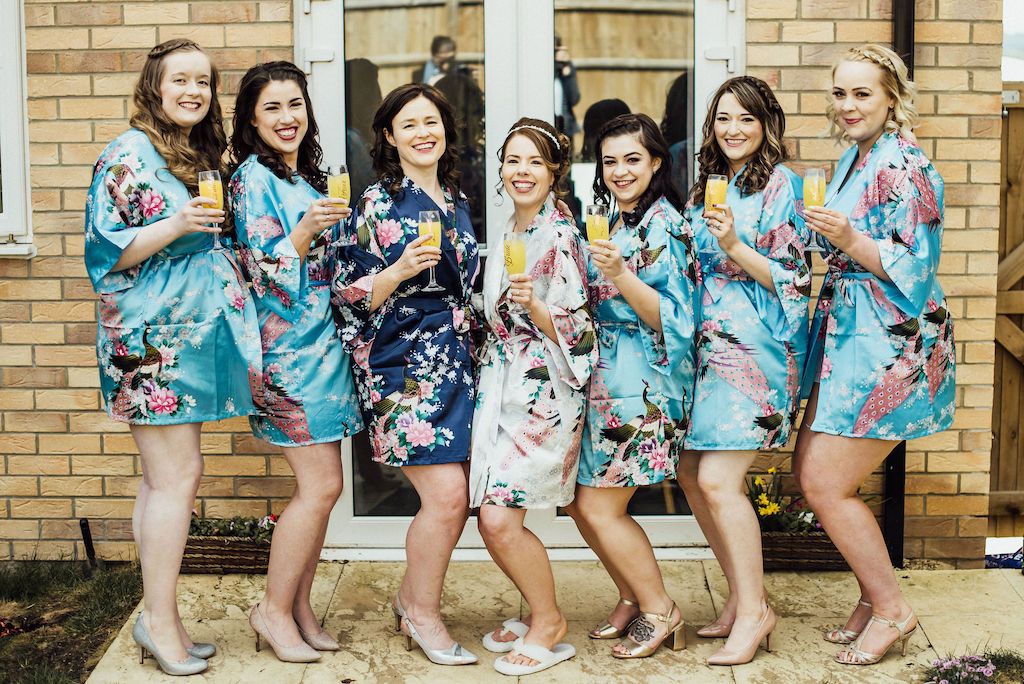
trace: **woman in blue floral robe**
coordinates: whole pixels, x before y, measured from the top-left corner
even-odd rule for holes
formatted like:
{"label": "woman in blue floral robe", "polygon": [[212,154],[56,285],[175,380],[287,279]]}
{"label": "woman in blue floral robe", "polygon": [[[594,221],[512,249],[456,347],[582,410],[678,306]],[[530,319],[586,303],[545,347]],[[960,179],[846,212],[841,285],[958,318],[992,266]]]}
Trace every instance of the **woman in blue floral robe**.
{"label": "woman in blue floral robe", "polygon": [[613,231],[608,240],[591,240],[588,285],[598,336],[600,360],[591,377],[589,402],[574,503],[567,510],[618,586],[620,601],[604,623],[588,634],[594,639],[626,638],[611,651],[615,657],[647,657],[666,641],[673,647],[683,646],[682,617],[666,590],[651,545],[641,526],[627,513],[629,504],[638,487],[658,484],[674,478],[692,403],[695,366],[693,339],[699,303],[698,262],[691,228],[676,208],[682,204],[672,185],[673,169],[670,151],[656,123],[644,114],[627,114],[615,118],[602,128],[595,141],[598,169],[594,188],[605,203],[614,197],[618,210],[609,221]]}
{"label": "woman in blue floral robe", "polygon": [[905,647],[918,622],[895,579],[887,548],[871,509],[858,497],[859,486],[879,467],[898,442],[934,434],[952,425],[956,401],[953,320],[937,277],[943,228],[943,180],[911,134],[917,115],[912,103],[915,88],[900,57],[888,47],[870,44],[848,49],[836,63],[827,111],[837,138],[853,145],[842,155],[826,192],[824,208],[805,209],[807,222],[824,248],[828,270],[814,318],[804,387],[809,397],[792,464],[798,484],[821,523],[854,571],[861,596],[845,626],[825,632],[825,640],[847,646],[834,657],[841,664],[868,665],[878,662],[897,641]]}
{"label": "woman in blue floral robe", "polygon": [[335,245],[340,233],[339,222],[351,212],[337,199],[324,197],[327,175],[316,166],[321,154],[304,72],[289,62],[270,62],[250,68],[241,81],[235,107],[232,152],[239,164],[229,184],[240,258],[254,293],[262,339],[263,381],[253,400],[258,412],[249,419],[255,436],[281,447],[296,479],[296,489],[277,523],[270,552],[266,594],[249,615],[255,631],[274,635],[269,641],[281,659],[309,661],[318,659],[317,650],[338,650],[338,642],[324,631],[310,603],[310,593],[329,518],[343,487],[340,441],[363,429],[351,374],[351,358],[338,336],[329,302],[335,260]]}
{"label": "woman in blue floral robe", "polygon": [[[379,180],[364,191],[356,206],[338,258],[333,295],[341,337],[352,351],[356,385],[376,462],[401,467],[419,495],[421,505],[407,536],[408,569],[392,606],[401,629],[434,663],[452,665],[475,662],[477,658],[451,639],[440,617],[440,595],[448,563],[468,516],[467,463],[475,393],[469,334],[471,290],[479,269],[479,255],[466,200],[459,192],[456,172],[457,156],[448,150],[457,143],[454,116],[450,105],[435,88],[422,84],[410,84],[396,89],[386,96],[374,116],[374,166]],[[441,248],[424,244],[429,236],[418,237],[419,213],[437,211],[441,221]],[[428,268],[432,266],[441,291],[428,291]]]}
{"label": "woman in blue floral robe", "polygon": [[252,413],[251,384],[259,383],[261,360],[255,308],[227,240],[216,241],[225,212],[202,206],[215,198],[198,198],[197,171],[219,168],[225,146],[216,94],[217,74],[206,55],[190,40],[172,40],[155,47],[148,55],[135,92],[136,111],[131,120],[132,128],[110,143],[96,162],[85,215],[85,260],[88,274],[100,299],[97,351],[101,388],[108,413],[115,420],[129,422],[141,456],[142,477],[132,521],[142,567],[145,609],[132,632],[139,644],[154,654],[163,669],[181,674],[201,672],[215,649],[211,644],[193,644],[181,624],[175,601],[175,583],[203,464],[199,445],[202,422]]}
{"label": "woman in blue floral robe", "polygon": [[[786,117],[770,88],[760,79],[746,76],[726,80],[712,99],[705,125],[698,180],[691,192],[688,213],[699,249],[703,282],[702,304],[696,339],[697,375],[693,410],[685,442],[688,452],[680,462],[679,477],[688,501],[728,580],[729,596],[719,618],[697,631],[701,637],[728,637],[725,645],[708,659],[709,664],[738,664],[753,659],[759,642],[772,630],[777,619],[764,598],[759,522],[746,495],[746,474],[759,452],[786,445],[799,407],[799,379],[806,347],[810,272],[805,256],[809,235],[797,212],[802,183],[783,163],[788,155],[782,144]],[[729,178],[724,204],[705,206],[705,189],[712,173]]]}

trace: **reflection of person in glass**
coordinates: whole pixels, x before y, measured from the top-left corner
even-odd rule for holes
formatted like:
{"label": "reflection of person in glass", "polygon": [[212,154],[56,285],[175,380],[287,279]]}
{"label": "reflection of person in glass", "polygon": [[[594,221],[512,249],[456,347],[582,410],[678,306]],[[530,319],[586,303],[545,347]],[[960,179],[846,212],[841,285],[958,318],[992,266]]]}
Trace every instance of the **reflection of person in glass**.
{"label": "reflection of person in glass", "polygon": [[620,99],[614,98],[599,100],[588,107],[583,117],[583,142],[581,151],[582,161],[591,163],[595,162],[595,144],[599,133],[609,121],[621,115],[631,113],[629,105]]}
{"label": "reflection of person in glass", "polygon": [[484,236],[484,196],[485,192],[483,180],[484,120],[484,95],[467,68],[448,69],[433,85],[443,93],[455,112],[457,132],[460,145],[460,157],[461,187],[469,202],[471,217],[475,233],[479,238]]}
{"label": "reflection of person in glass", "polygon": [[746,473],[759,453],[786,445],[799,408],[799,379],[806,352],[810,274],[804,255],[809,235],[795,207],[800,193],[800,178],[782,164],[789,158],[784,144],[785,114],[767,83],[746,75],[725,82],[712,98],[703,127],[699,176],[690,193],[687,213],[700,254],[704,291],[696,342],[698,372],[685,452],[679,463],[678,478],[700,526],[725,573],[730,593],[719,617],[696,632],[700,637],[727,638],[725,645],[706,662],[715,665],[736,665],[752,660],[760,643],[768,640],[777,620],[764,590],[759,522],[746,493]]}
{"label": "reflection of person in glass", "polygon": [[[375,114],[373,158],[378,181],[367,188],[356,205],[337,264],[334,295],[341,336],[353,351],[355,381],[376,462],[401,468],[416,490],[422,504],[411,524],[406,542],[407,571],[392,605],[397,627],[406,635],[409,649],[414,640],[433,663],[447,665],[475,663],[477,658],[452,639],[440,616],[440,601],[445,573],[469,513],[466,463],[468,459],[475,392],[470,348],[468,302],[479,267],[479,255],[465,199],[459,192],[457,136],[452,108],[435,87],[408,83],[387,95]],[[429,267],[442,291],[426,291]],[[432,221],[419,219],[426,211],[435,213]]]}
{"label": "reflection of person in glass", "polygon": [[472,78],[469,67],[465,65],[458,64],[456,60],[456,42],[449,36],[438,35],[432,39],[430,48],[431,58],[426,61],[423,67],[419,67],[412,72],[412,83],[423,83],[435,86],[444,75],[457,71],[461,72]]}
{"label": "reflection of person in glass", "polygon": [[572,63],[569,52],[558,35],[556,35],[554,45],[554,106],[555,124],[557,129],[571,138],[578,132],[579,128],[572,108],[580,102],[580,94],[575,67]]}
{"label": "reflection of person in glass", "polygon": [[520,238],[517,257],[510,240],[507,261],[492,257],[487,264],[483,291],[486,338],[480,355],[478,407],[474,419],[469,505],[478,508],[479,530],[493,559],[521,592],[531,613],[524,622],[512,617],[482,639],[489,651],[508,654],[495,661],[495,670],[507,675],[524,675],[543,670],[575,655],[574,646],[561,642],[569,627],[557,604],[552,569],[543,543],[523,524],[528,510],[565,506],[573,500],[590,374],[598,359],[585,282],[586,267],[578,232],[554,201],[564,195],[570,155],[570,140],[544,121],[525,117],[513,126],[500,149],[502,189],[513,199],[514,210],[505,232]]}
{"label": "reflection of person in glass", "polygon": [[666,591],[650,542],[639,524],[626,511],[639,487],[672,482],[692,401],[695,369],[694,330],[698,305],[697,258],[691,228],[680,212],[683,203],[670,184],[671,164],[666,144],[653,120],[641,113],[616,117],[602,129],[595,143],[600,160],[594,183],[595,197],[606,206],[613,197],[618,211],[612,215],[611,236],[589,242],[588,287],[599,337],[600,363],[593,373],[574,502],[566,509],[615,582],[620,599],[605,622],[588,633],[591,639],[623,639],[611,651],[616,658],[638,658],[652,656],[664,642],[676,651],[686,646],[682,614]]}
{"label": "reflection of person in glass", "polygon": [[672,179],[673,185],[679,195],[684,197],[689,193],[693,153],[693,146],[689,131],[691,113],[690,108],[690,81],[688,71],[684,70],[672,83],[667,92],[664,112],[660,127],[668,145],[672,163],[673,175]]}
{"label": "reflection of person in glass", "polygon": [[373,139],[372,125],[373,115],[382,99],[377,65],[366,59],[358,58],[345,61],[347,96],[345,100],[346,141],[347,149],[346,162],[350,175],[352,197],[359,197],[367,186],[376,180],[373,171],[370,156],[370,145]]}
{"label": "reflection of person in glass", "polygon": [[265,595],[249,614],[250,625],[283,662],[310,662],[321,659],[318,651],[337,651],[340,644],[323,629],[309,599],[330,513],[343,488],[340,441],[363,429],[351,373],[351,358],[337,337],[330,305],[329,285],[335,261],[331,246],[340,236],[340,224],[351,212],[335,198],[327,198],[327,175],[316,163],[322,156],[304,72],[286,61],[259,64],[248,71],[240,83],[234,115],[232,151],[236,169],[231,179],[231,206],[235,217],[238,253],[254,294],[263,348],[263,384],[253,400],[259,412],[249,419],[254,436],[280,447],[295,476],[296,488],[273,534]]}

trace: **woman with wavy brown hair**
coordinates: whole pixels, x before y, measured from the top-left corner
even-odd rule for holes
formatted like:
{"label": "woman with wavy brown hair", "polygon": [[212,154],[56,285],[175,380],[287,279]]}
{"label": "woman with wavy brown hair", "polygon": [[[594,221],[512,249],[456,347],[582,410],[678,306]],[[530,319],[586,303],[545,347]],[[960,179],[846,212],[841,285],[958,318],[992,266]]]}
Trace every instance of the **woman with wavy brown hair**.
{"label": "woman with wavy brown hair", "polygon": [[[724,646],[707,660],[710,665],[733,665],[751,661],[762,639],[767,641],[777,620],[764,596],[759,523],[745,492],[745,477],[758,452],[786,445],[799,407],[799,377],[806,349],[810,273],[804,254],[809,237],[797,212],[797,200],[802,194],[800,179],[782,164],[788,158],[783,142],[786,116],[767,83],[745,75],[725,82],[713,97],[704,126],[698,179],[691,190],[688,211],[701,261],[704,291],[696,338],[697,378],[691,419],[677,473],[691,507],[727,578],[730,594],[720,617],[697,632],[702,637],[728,637]],[[713,188],[716,183],[723,191],[717,198]]]}
{"label": "woman with wavy brown hair", "polygon": [[392,605],[398,628],[406,634],[409,649],[415,641],[431,661],[445,666],[475,663],[477,658],[452,639],[440,616],[440,600],[445,573],[468,516],[467,463],[475,395],[469,336],[469,302],[480,261],[466,200],[459,190],[457,139],[453,109],[437,89],[420,83],[398,87],[386,96],[375,114],[373,158],[378,181],[365,190],[355,207],[340,256],[333,291],[341,336],[353,353],[355,383],[376,462],[402,468],[418,493],[421,506],[410,526],[406,541],[407,571]]}
{"label": "woman with wavy brown hair", "polygon": [[87,270],[100,300],[97,352],[102,392],[110,417],[129,424],[139,450],[142,475],[132,520],[143,576],[145,609],[134,624],[133,636],[142,654],[151,653],[165,673],[181,675],[202,672],[216,649],[212,644],[194,644],[184,629],[176,605],[175,588],[193,505],[203,468],[200,441],[202,422],[253,413],[250,382],[259,380],[261,364],[260,343],[255,309],[231,250],[215,239],[226,214],[215,205],[220,198],[198,196],[198,171],[221,170],[226,143],[216,91],[218,75],[206,54],[192,41],[176,38],[150,50],[134,93],[135,112],[129,129],[107,146],[96,163],[86,206],[85,255]]}

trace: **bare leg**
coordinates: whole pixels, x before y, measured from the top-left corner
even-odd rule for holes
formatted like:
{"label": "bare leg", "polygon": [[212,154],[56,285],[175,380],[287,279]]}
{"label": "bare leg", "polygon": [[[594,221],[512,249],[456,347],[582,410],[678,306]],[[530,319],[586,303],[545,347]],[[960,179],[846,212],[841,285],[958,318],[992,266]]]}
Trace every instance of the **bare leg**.
{"label": "bare leg", "polygon": [[[872,613],[900,622],[910,614],[911,609],[901,592],[891,565],[883,537],[871,511],[858,494],[858,487],[875,471],[895,445],[892,441],[835,436],[809,430],[817,405],[817,385],[810,399],[794,453],[794,475],[812,510],[855,574],[865,600],[873,604]],[[879,653],[898,633],[891,627],[875,624],[865,635],[859,647],[869,653]]]}
{"label": "bare leg", "polygon": [[142,505],[137,504],[133,513],[134,535],[138,544],[144,587],[145,623],[154,643],[164,658],[173,661],[184,661],[188,655],[179,631],[180,620],[176,602],[176,586],[193,506],[203,467],[200,445],[201,423],[164,426],[132,426],[132,433],[140,452],[144,484]]}
{"label": "bare leg", "polygon": [[[530,628],[523,641],[551,649],[567,634],[567,623],[556,603],[554,580],[549,559],[543,544],[532,532],[523,526],[526,509],[514,509],[485,503],[479,510],[479,525],[481,534],[492,557],[500,560],[499,564],[520,591],[530,608]],[[508,662],[516,664],[534,665],[537,661],[525,656],[508,654],[504,657]]]}
{"label": "bare leg", "polygon": [[[286,647],[298,646],[303,642],[293,615],[293,608],[305,578],[312,585],[311,567],[315,573],[315,564],[321,550],[323,534],[328,517],[342,490],[343,482],[339,443],[330,443],[283,449],[284,455],[295,475],[296,487],[292,497],[279,519],[274,532],[270,555],[265,596],[260,603],[263,616],[274,639]],[[319,633],[319,624],[314,628],[310,626],[313,633]],[[308,607],[308,592],[303,601]]]}
{"label": "bare leg", "polygon": [[[662,615],[674,613],[672,600],[665,590],[663,579],[648,538],[641,526],[627,513],[627,506],[637,488],[596,488],[578,485],[574,502],[575,520],[584,520],[599,542],[595,550],[607,569],[614,568],[614,573],[624,579],[632,594],[638,598],[640,612]],[[672,616],[672,623],[655,622],[652,640],[657,640],[682,618]],[[624,653],[630,649],[620,643],[614,649]]]}
{"label": "bare leg", "polygon": [[415,488],[420,498],[421,506],[407,532],[406,543],[407,568],[399,592],[399,598],[407,616],[425,641],[432,649],[445,650],[455,643],[442,621],[440,607],[444,579],[452,554],[468,518],[468,481],[464,464],[450,463],[419,466],[404,466],[403,471]]}
{"label": "bare leg", "polygon": [[721,534],[722,552],[732,570],[732,585],[729,592],[736,597],[736,614],[731,633],[722,649],[732,652],[743,651],[752,640],[764,614],[763,565],[759,522],[745,492],[745,477],[756,456],[754,451],[717,451],[703,453],[699,462],[697,484],[707,504],[709,513]]}
{"label": "bare leg", "polygon": [[735,582],[732,566],[722,541],[722,534],[709,510],[707,502],[698,484],[699,465],[703,456],[703,452],[685,451],[679,461],[677,471],[679,483],[684,491],[687,502],[708,542],[726,578],[729,589],[725,604],[719,615],[712,623],[730,627],[736,619],[736,599],[733,589]]}

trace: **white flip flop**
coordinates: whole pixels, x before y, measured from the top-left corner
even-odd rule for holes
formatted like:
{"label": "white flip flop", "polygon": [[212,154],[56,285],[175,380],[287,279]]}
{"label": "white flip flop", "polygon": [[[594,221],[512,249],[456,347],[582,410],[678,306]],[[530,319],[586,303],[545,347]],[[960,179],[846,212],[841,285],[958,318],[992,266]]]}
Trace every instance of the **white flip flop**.
{"label": "white flip flop", "polygon": [[[495,653],[506,653],[512,651],[515,641],[500,641],[493,638],[493,631],[485,634],[482,638],[482,645],[489,651]],[[516,618],[509,618],[502,623],[503,630],[502,635],[509,633],[513,634],[520,639],[526,634],[529,629],[527,625]]]}
{"label": "white flip flop", "polygon": [[539,645],[524,643],[522,636],[514,642],[512,653],[525,656],[538,662],[533,665],[525,665],[509,663],[506,656],[499,658],[494,663],[495,670],[502,674],[513,676],[523,676],[543,671],[576,655],[575,647],[567,643],[556,644],[551,650]]}

